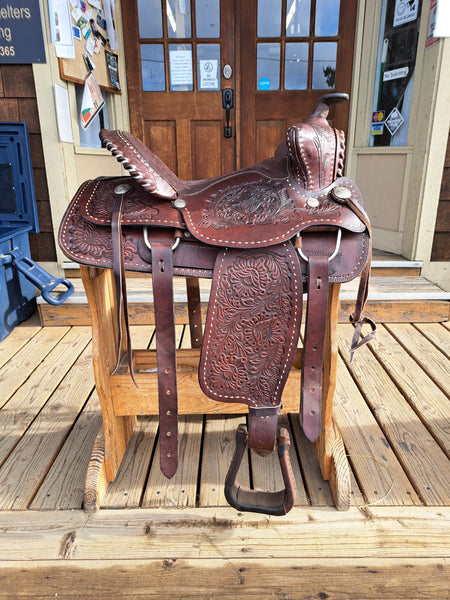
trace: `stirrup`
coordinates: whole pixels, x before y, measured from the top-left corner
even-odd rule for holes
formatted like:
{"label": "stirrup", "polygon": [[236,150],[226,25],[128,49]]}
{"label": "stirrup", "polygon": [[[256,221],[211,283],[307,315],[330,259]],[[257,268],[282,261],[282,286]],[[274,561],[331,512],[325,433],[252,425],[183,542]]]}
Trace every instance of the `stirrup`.
{"label": "stirrup", "polygon": [[238,510],[260,513],[277,516],[284,515],[292,509],[297,495],[296,485],[289,457],[289,451],[290,441],[288,431],[284,428],[280,429],[277,439],[277,448],[285,489],[273,492],[264,492],[260,490],[252,490],[236,483],[236,479],[248,442],[248,434],[247,427],[241,423],[236,430],[236,449],[228,472],[225,481],[225,496],[229,504]]}

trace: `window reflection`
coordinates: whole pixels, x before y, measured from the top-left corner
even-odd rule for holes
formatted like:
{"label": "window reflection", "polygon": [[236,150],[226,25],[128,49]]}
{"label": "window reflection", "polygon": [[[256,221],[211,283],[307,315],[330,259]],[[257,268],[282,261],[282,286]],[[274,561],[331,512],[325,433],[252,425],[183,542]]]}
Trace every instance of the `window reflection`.
{"label": "window reflection", "polygon": [[141,52],[141,64],[143,91],[165,91],[165,76],[164,53],[164,48],[162,44],[143,44],[140,46]]}
{"label": "window reflection", "polygon": [[299,90],[307,88],[308,70],[308,43],[286,43],[285,62],[285,81],[284,86],[286,90]]}
{"label": "window reflection", "polygon": [[277,37],[281,35],[281,0],[258,0],[257,23],[257,33],[258,37]]}
{"label": "window reflection", "polygon": [[339,22],[340,0],[316,0],[315,29],[315,36],[334,36],[338,34]]}
{"label": "window reflection", "polygon": [[191,38],[191,25],[190,2],[187,0],[167,0],[166,7],[167,11],[168,38]]}
{"label": "window reflection", "polygon": [[257,46],[257,85],[258,89],[263,91],[268,90],[278,90],[280,82],[280,43],[259,43]]}
{"label": "window reflection", "polygon": [[337,42],[322,42],[314,44],[313,65],[313,70],[312,89],[325,89],[334,88],[335,84],[336,59],[337,47]]}
{"label": "window reflection", "polygon": [[220,37],[220,0],[196,0],[195,4],[196,20],[196,29],[197,37],[202,38],[216,38]]}
{"label": "window reflection", "polygon": [[286,21],[286,35],[289,37],[305,37],[309,36],[310,30],[310,0],[288,0],[287,4]]}
{"label": "window reflection", "polygon": [[141,38],[162,38],[163,34],[161,4],[161,0],[138,0],[139,33]]}

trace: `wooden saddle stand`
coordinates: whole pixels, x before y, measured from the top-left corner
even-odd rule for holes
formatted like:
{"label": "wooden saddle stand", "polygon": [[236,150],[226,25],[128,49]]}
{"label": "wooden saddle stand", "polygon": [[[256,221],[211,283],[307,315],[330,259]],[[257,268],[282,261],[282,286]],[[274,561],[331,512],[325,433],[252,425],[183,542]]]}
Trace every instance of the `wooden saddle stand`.
{"label": "wooden saddle stand", "polygon": [[[84,182],[69,207],[60,225],[59,242],[67,257],[80,264],[93,322],[93,355],[95,379],[103,413],[104,450],[99,441],[94,448],[93,461],[102,466],[108,482],[114,480],[138,413],[150,414],[148,394],[157,388],[161,471],[169,478],[176,472],[178,461],[177,413],[190,412],[181,385],[177,391],[177,371],[183,363],[183,350],[176,351],[173,294],[173,276],[186,277],[191,331],[196,331],[190,353],[198,365],[199,396],[211,398],[211,413],[224,403],[240,403],[235,412],[248,411],[248,429],[240,424],[236,434],[236,450],[225,481],[225,497],[235,509],[277,515],[286,514],[295,503],[296,489],[289,458],[289,436],[286,429],[276,430],[281,407],[285,413],[298,410],[298,394],[283,395],[287,381],[300,371],[300,423],[308,440],[315,442],[323,477],[330,481],[338,510],[350,506],[349,470],[341,438],[331,418],[337,359],[336,329],[340,284],[361,276],[355,310],[349,319],[356,324],[351,353],[374,336],[375,324],[362,314],[368,291],[371,254],[370,225],[355,182],[342,176],[345,145],[343,132],[331,127],[327,120],[329,105],[348,98],[341,93],[323,96],[310,116],[301,124],[290,127],[274,156],[252,167],[207,180],[181,181],[146,146],[127,132],[103,130],[100,135],[103,143],[133,177],[101,178]],[[130,342],[125,270],[152,273],[156,351],[132,350]],[[248,446],[263,456],[277,449],[285,487],[277,491],[260,491],[243,487],[236,482],[239,466]],[[212,279],[203,339],[198,278]],[[131,378],[136,385],[128,385],[129,412],[124,412],[123,385],[119,386],[122,408],[117,411],[117,385]],[[297,350],[305,292],[307,301],[304,350]],[[372,331],[362,339],[360,329],[367,322]],[[92,501],[85,497],[85,507]]]}

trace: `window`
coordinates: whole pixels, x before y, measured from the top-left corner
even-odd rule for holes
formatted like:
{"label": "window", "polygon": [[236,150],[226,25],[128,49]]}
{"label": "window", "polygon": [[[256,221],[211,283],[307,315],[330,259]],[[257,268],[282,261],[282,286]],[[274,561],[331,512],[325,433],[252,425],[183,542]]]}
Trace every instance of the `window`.
{"label": "window", "polygon": [[257,89],[261,91],[321,89],[328,90],[335,88],[335,81],[340,11],[340,0],[258,0],[257,43]]}
{"label": "window", "polygon": [[377,62],[370,141],[370,146],[405,146],[407,141],[416,57],[419,32],[421,5],[421,0],[414,0],[407,2],[396,0],[383,0]]}
{"label": "window", "polygon": [[108,107],[111,101],[111,95],[103,90],[102,93],[105,103],[103,108],[95,117],[85,131],[79,123],[79,118],[83,96],[84,86],[79,85],[75,85],[77,108],[77,120],[79,125],[80,147],[101,148],[101,142],[99,136],[100,130],[104,128],[109,128]]}
{"label": "window", "polygon": [[138,0],[138,6],[142,83],[144,92],[180,92],[191,91],[195,88],[199,91],[215,91],[220,89],[220,44],[211,42],[220,37],[220,0]]}

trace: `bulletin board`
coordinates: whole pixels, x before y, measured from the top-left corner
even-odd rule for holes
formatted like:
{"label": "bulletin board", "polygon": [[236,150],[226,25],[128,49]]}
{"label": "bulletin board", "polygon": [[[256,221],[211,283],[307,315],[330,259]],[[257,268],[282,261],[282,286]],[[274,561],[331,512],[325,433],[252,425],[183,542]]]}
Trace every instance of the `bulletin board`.
{"label": "bulletin board", "polygon": [[121,93],[117,86],[112,83],[107,61],[107,57],[111,58],[117,64],[117,78],[118,76],[118,60],[119,62],[118,50],[111,50],[108,40],[105,45],[102,41],[98,45],[98,52],[87,53],[86,47],[88,40],[101,40],[101,36],[107,41],[107,30],[98,23],[97,19],[94,20],[95,26],[99,36],[95,36],[89,23],[83,32],[91,31],[86,39],[82,30],[80,31],[72,16],[72,27],[79,30],[80,40],[74,35],[75,58],[58,58],[61,79],[69,81],[83,85],[89,70],[84,57],[87,54],[88,59],[93,66],[92,72],[100,87],[104,90],[114,93]]}

